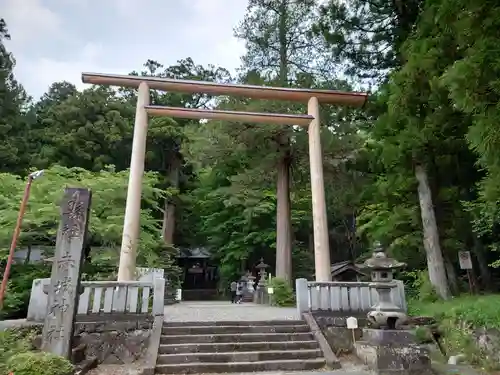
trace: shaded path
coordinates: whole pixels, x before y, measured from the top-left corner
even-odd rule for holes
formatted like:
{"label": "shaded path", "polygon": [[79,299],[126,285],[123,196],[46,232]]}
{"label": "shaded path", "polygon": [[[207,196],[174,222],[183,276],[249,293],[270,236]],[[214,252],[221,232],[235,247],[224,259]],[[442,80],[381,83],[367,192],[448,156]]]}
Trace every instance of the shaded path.
{"label": "shaded path", "polygon": [[189,322],[200,321],[204,322],[215,321],[256,321],[279,320],[300,320],[301,318],[295,307],[286,308],[255,304],[251,303],[233,304],[228,301],[187,301],[172,305],[165,306],[165,322]]}

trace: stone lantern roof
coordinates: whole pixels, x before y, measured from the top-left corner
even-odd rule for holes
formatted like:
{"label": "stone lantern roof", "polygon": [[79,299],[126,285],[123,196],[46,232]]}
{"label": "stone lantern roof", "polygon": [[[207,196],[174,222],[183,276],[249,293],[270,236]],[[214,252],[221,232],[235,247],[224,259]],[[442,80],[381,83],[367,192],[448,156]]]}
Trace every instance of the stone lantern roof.
{"label": "stone lantern roof", "polygon": [[405,267],[407,263],[397,261],[396,259],[388,257],[381,245],[379,241],[375,244],[375,248],[371,257],[365,261],[362,265],[359,265],[360,268],[374,270],[393,270]]}

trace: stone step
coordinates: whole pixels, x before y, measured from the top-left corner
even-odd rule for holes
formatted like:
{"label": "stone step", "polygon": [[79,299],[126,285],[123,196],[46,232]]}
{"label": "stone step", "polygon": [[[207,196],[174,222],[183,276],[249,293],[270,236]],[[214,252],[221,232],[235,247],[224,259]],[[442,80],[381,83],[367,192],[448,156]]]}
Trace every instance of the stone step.
{"label": "stone step", "polygon": [[267,341],[261,342],[244,342],[236,343],[232,342],[224,343],[210,343],[188,344],[177,344],[160,345],[159,350],[159,354],[197,353],[234,352],[245,351],[281,350],[284,351],[288,350],[307,349],[315,349],[319,348],[318,341],[310,340],[308,341],[285,341],[271,342]]}
{"label": "stone step", "polygon": [[299,371],[319,369],[325,366],[325,361],[322,357],[315,359],[299,359],[285,360],[244,362],[220,363],[194,363],[172,364],[162,364],[156,366],[156,374],[186,374],[221,373],[238,373],[264,371]]}
{"label": "stone step", "polygon": [[194,344],[201,343],[217,343],[248,342],[258,342],[267,341],[271,342],[284,341],[308,341],[313,339],[312,333],[308,332],[302,333],[252,333],[230,334],[224,334],[188,335],[169,335],[167,336],[163,335],[160,340],[160,344],[186,344],[190,343]]}
{"label": "stone step", "polygon": [[[265,321],[207,321],[177,322],[171,321],[173,322],[166,321],[163,323],[163,327],[187,327],[202,326],[206,327],[223,326],[266,326],[289,325],[303,325],[306,323],[302,320],[267,320]],[[166,318],[168,319],[168,315]]]}
{"label": "stone step", "polygon": [[300,325],[272,325],[266,326],[262,325],[252,326],[231,325],[221,326],[195,326],[173,327],[163,327],[162,332],[163,335],[192,335],[215,334],[221,334],[225,333],[229,334],[252,333],[292,333],[309,332],[310,330],[309,326],[305,324]]}
{"label": "stone step", "polygon": [[158,356],[157,364],[171,364],[194,363],[214,363],[237,362],[246,362],[269,361],[293,359],[313,359],[321,357],[322,353],[320,349],[307,349],[303,350],[285,351],[280,350],[270,351],[229,352],[219,353],[194,353],[172,354],[162,354]]}

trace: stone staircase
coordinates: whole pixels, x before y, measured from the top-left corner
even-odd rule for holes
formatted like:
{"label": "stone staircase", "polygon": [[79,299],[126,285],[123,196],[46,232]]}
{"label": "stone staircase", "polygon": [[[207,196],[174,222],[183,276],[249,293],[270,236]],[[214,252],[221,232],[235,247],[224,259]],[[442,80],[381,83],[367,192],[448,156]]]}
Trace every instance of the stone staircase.
{"label": "stone staircase", "polygon": [[228,322],[188,322],[164,323],[156,367],[156,374],[187,374],[270,371],[297,371],[318,369],[325,366],[325,361],[318,344],[314,339],[309,327],[304,321],[298,321],[284,320],[280,321],[264,321],[252,322],[248,321]]}

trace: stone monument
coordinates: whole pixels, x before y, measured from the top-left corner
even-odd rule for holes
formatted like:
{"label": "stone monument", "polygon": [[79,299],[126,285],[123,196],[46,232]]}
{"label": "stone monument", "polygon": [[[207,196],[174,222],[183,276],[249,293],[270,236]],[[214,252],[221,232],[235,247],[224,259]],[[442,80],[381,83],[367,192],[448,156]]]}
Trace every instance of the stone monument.
{"label": "stone monument", "polygon": [[403,308],[396,306],[391,298],[391,288],[398,288],[393,278],[394,270],[404,267],[405,264],[387,256],[380,243],[376,243],[372,256],[364,263],[363,267],[371,271],[372,282],[369,286],[375,288],[378,295],[378,302],[372,306],[367,315],[370,327],[362,329],[362,339],[354,344],[357,356],[380,375],[432,375],[429,354],[427,349],[417,344],[413,331],[403,328],[408,319]]}
{"label": "stone monument", "polygon": [[75,320],[80,294],[80,284],[81,268],[84,256],[83,249],[87,233],[89,214],[91,203],[91,191],[83,188],[66,188],[61,205],[61,220],[57,235],[55,251],[49,288],[48,292],[46,316],[43,329],[41,349],[70,359],[71,355]]}
{"label": "stone monument", "polygon": [[255,290],[254,285],[255,278],[249,270],[248,269],[243,277],[242,275],[241,281],[244,282],[245,287],[244,288],[242,302],[253,302]]}
{"label": "stone monument", "polygon": [[370,270],[372,282],[369,286],[377,291],[378,301],[366,315],[373,328],[385,328],[394,329],[407,322],[407,317],[402,308],[395,305],[391,297],[391,290],[398,287],[393,278],[393,272],[398,269],[405,267],[405,264],[387,256],[379,242],[374,245],[374,251],[372,255],[362,266],[362,267]]}
{"label": "stone monument", "polygon": [[261,304],[264,304],[268,302],[268,297],[266,288],[267,278],[267,273],[266,269],[270,266],[263,261],[265,260],[261,257],[259,264],[256,265],[256,269],[258,270],[259,279],[258,281],[256,293],[254,293],[254,302]]}

